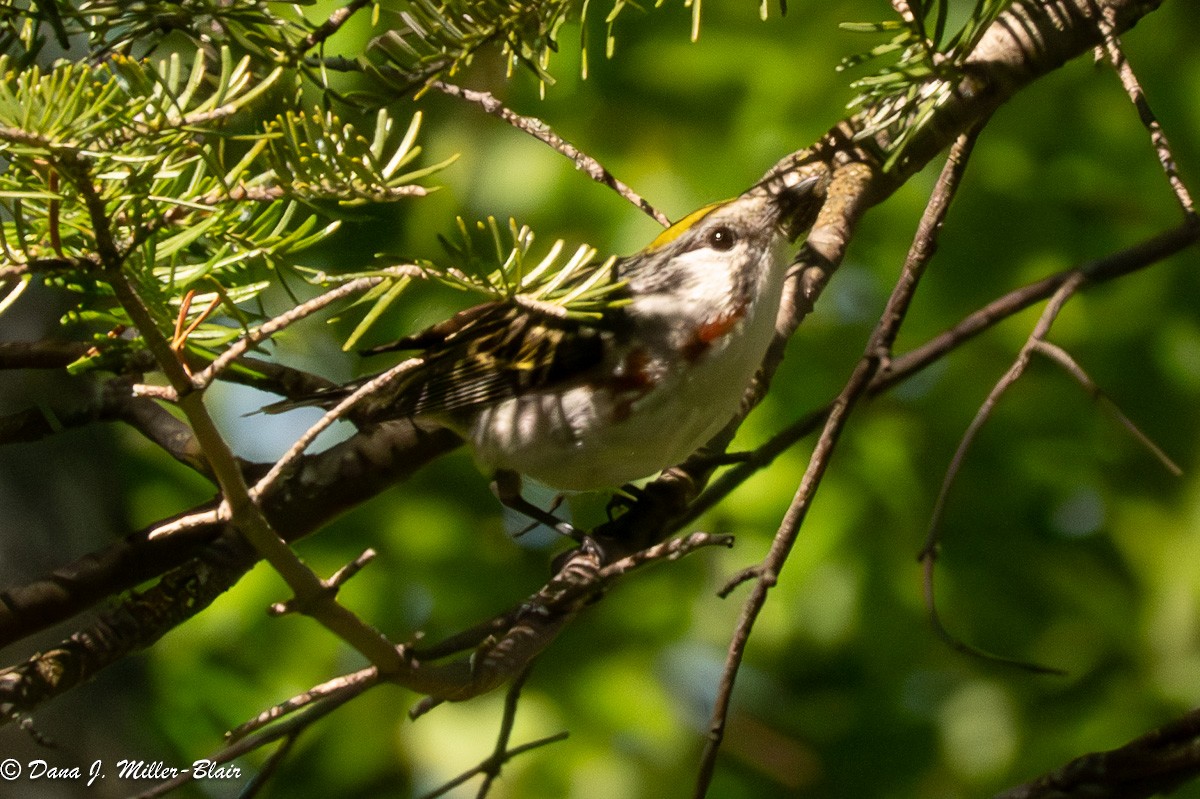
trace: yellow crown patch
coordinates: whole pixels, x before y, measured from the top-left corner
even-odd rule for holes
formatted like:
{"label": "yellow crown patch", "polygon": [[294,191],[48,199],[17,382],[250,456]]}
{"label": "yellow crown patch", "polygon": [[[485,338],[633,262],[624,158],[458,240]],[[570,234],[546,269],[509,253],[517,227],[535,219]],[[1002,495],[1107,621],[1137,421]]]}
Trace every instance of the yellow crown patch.
{"label": "yellow crown patch", "polygon": [[652,252],[669,244],[714,210],[729,201],[723,201],[704,206],[690,213],[673,224],[654,239],[647,248],[647,252]]}

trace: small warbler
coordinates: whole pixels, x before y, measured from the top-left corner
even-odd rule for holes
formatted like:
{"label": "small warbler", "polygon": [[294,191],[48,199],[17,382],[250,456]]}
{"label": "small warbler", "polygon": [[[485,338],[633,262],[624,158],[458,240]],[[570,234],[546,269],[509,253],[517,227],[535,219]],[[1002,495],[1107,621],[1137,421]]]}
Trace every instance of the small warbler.
{"label": "small warbler", "polygon": [[[564,492],[614,488],[677,464],[708,441],[732,419],[773,337],[790,255],[787,244],[799,234],[798,225],[811,216],[816,179],[785,172],[773,174],[735,198],[696,210],[663,232],[642,251],[612,263],[622,300],[593,320],[573,319],[515,299],[485,302],[421,332],[375,350],[419,350],[421,362],[380,389],[362,397],[352,410],[356,421],[377,422],[400,418],[427,420],[454,430],[471,445],[479,465],[498,477],[493,486],[504,503],[559,529],[570,528],[520,497],[520,474]],[[370,377],[327,391],[263,408],[276,413],[300,405],[334,406]]]}

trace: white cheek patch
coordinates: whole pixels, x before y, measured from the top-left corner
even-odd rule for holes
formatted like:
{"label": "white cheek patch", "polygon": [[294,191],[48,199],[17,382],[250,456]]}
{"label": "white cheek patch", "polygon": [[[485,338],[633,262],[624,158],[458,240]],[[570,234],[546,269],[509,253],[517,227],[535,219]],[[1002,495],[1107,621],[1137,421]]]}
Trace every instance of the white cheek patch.
{"label": "white cheek patch", "polygon": [[735,284],[729,265],[744,258],[744,244],[740,244],[734,251],[723,253],[704,248],[677,256],[671,271],[671,283],[662,289],[634,299],[638,315],[671,319],[679,323],[708,317],[719,311],[719,305],[730,298]]}

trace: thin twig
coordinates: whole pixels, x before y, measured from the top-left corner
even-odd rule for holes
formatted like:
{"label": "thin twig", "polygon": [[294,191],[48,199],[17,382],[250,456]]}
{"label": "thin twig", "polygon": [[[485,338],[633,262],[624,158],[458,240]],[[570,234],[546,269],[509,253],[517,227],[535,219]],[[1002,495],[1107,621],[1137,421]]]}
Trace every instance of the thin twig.
{"label": "thin twig", "polygon": [[250,491],[250,495],[257,500],[261,499],[274,483],[303,453],[311,444],[318,435],[340,418],[364,397],[382,388],[423,363],[423,359],[418,357],[408,359],[377,376],[361,386],[331,409],[309,428],[254,486]]}
{"label": "thin twig", "polygon": [[524,686],[532,670],[532,663],[523,669],[510,685],[506,693],[501,723],[493,753],[483,770],[485,777],[476,799],[484,799],[508,758],[507,750],[513,729],[520,696]]}
{"label": "thin twig", "polygon": [[[374,549],[368,548],[350,563],[340,568],[328,578],[322,580],[323,585],[330,596],[335,595],[347,581],[353,577],[374,559],[377,554]],[[271,615],[278,616],[307,611],[305,607],[297,596],[287,601],[272,604],[268,610]]]}
{"label": "thin twig", "polygon": [[267,784],[287,757],[299,736],[298,731],[285,736],[280,744],[270,755],[262,766],[256,770],[252,778],[239,794],[238,799],[253,799]]}
{"label": "thin twig", "polygon": [[193,385],[199,389],[206,387],[225,369],[250,349],[294,323],[345,297],[368,290],[391,276],[398,278],[420,276],[425,273],[417,266],[401,265],[387,269],[388,275],[372,276],[354,279],[336,287],[314,298],[304,302],[269,320],[231,345],[205,369],[197,373],[193,379]]}
{"label": "thin twig", "polygon": [[1186,186],[1180,177],[1169,141],[1154,113],[1115,33],[1115,8],[1105,6],[1102,11],[1099,27],[1104,37],[1104,47],[1110,61],[1118,75],[1125,90],[1138,113],[1140,120],[1149,133],[1161,166],[1176,197],[1185,215],[1190,217],[1196,214],[1194,202]]}
{"label": "thin twig", "polygon": [[795,542],[842,431],[854,406],[866,393],[883,357],[890,348],[927,263],[934,251],[937,234],[957,188],[977,133],[979,128],[958,138],[948,158],[924,213],[901,276],[894,288],[886,307],[854,371],[832,406],[799,486],[773,540],[769,552],[756,569],[753,587],[744,603],[729,648],[708,730],[708,737],[698,772],[694,796],[700,799],[707,795],[726,726],[733,688],[753,626]]}
{"label": "thin twig", "polygon": [[1014,385],[1024,373],[1036,348],[1036,342],[1044,339],[1064,305],[1085,282],[1085,274],[1078,272],[1066,281],[1054,294],[1012,365],[993,387],[984,401],[961,439],[948,467],[931,513],[926,541],[918,557],[924,568],[924,595],[931,623],[936,634],[956,650],[987,660],[1014,666],[1034,673],[1051,674],[1062,674],[1062,670],[984,651],[962,640],[949,631],[942,622],[938,611],[934,586],[934,573],[940,541],[941,522],[950,489],[961,470],[967,452],[1005,392]]}
{"label": "thin twig", "polygon": [[569,733],[565,731],[541,738],[513,748],[509,748],[519,697],[531,670],[527,666],[510,686],[506,694],[503,714],[496,744],[492,753],[489,757],[472,768],[458,775],[437,788],[423,795],[421,799],[436,799],[480,774],[485,775],[477,794],[477,799],[484,799],[505,764],[520,754],[567,739]]}
{"label": "thin twig", "polygon": [[644,565],[661,561],[673,561],[702,548],[713,546],[732,548],[735,542],[732,535],[717,535],[701,532],[694,532],[687,535],[666,541],[607,564],[600,569],[598,576],[601,581],[608,582]]}
{"label": "thin twig", "polygon": [[371,666],[353,673],[341,676],[316,686],[269,709],[229,731],[226,735],[226,744],[234,744],[249,735],[284,717],[318,702],[333,702],[341,704],[356,696],[377,682],[379,671]]}
{"label": "thin twig", "polygon": [[297,55],[302,54],[313,48],[323,44],[329,38],[333,35],[358,11],[370,4],[374,0],[352,0],[345,6],[333,11],[327,19],[298,43],[295,51]]}
{"label": "thin twig", "polygon": [[1075,293],[1085,280],[1084,274],[1077,271],[1054,294],[1011,366],[995,384],[983,402],[963,435],[947,469],[930,518],[927,537],[919,556],[921,560],[935,556],[940,537],[940,525],[949,491],[960,471],[967,452],[984,424],[990,417],[1001,396],[1019,379],[1027,367],[1034,349],[1034,342],[1046,334],[1067,300]]}
{"label": "thin twig", "polygon": [[1145,448],[1175,477],[1180,477],[1183,473],[1182,468],[1130,418],[1120,408],[1095,382],[1081,366],[1061,347],[1045,340],[1039,340],[1034,343],[1034,350],[1058,364],[1097,400],[1103,403],[1115,416],[1117,420],[1137,442]]}
{"label": "thin twig", "polygon": [[537,118],[518,114],[507,107],[493,95],[487,92],[467,89],[441,80],[434,80],[428,85],[446,94],[466,100],[479,106],[486,112],[503,120],[509,124],[546,144],[575,163],[576,167],[595,181],[611,188],[636,207],[665,227],[670,225],[670,220],[627,185],[614,176],[594,158],[586,154],[551,130],[545,122]]}
{"label": "thin twig", "polygon": [[923,599],[925,604],[931,629],[938,640],[952,649],[965,655],[999,665],[1011,667],[1028,673],[1052,676],[1064,676],[1068,673],[1062,669],[988,651],[968,643],[954,634],[945,626],[938,608],[935,581],[935,573],[937,557],[923,553],[921,558]]}
{"label": "thin twig", "polygon": [[[242,737],[210,756],[208,760],[218,765],[227,763],[276,740],[294,738],[314,723],[332,712],[377,683],[377,680],[362,680],[347,685],[344,689],[313,703],[301,712],[290,717],[253,735]],[[132,799],[154,799],[192,781],[192,776],[190,772],[161,783],[136,796]]]}
{"label": "thin twig", "polygon": [[186,531],[201,527],[229,521],[230,517],[228,504],[222,501],[217,508],[188,514],[157,526],[149,531],[147,535],[148,540],[152,540],[179,534]]}
{"label": "thin twig", "polygon": [[[874,377],[869,388],[869,396],[881,394],[913,376],[980,334],[1050,296],[1076,273],[1086,274],[1090,285],[1120,277],[1150,266],[1193,245],[1200,236],[1200,226],[1188,219],[1184,224],[1119,252],[1058,273],[1010,291],[968,315],[955,325],[921,345],[888,361]],[[693,501],[675,523],[675,530],[696,519],[719,502],[758,471],[770,465],[776,457],[821,426],[833,406],[829,404],[811,412],[774,435],[765,443],[741,458],[738,464],[721,475],[697,498]]]}
{"label": "thin twig", "polygon": [[494,780],[499,774],[503,766],[512,756],[508,746],[510,740],[521,691],[530,673],[530,667],[526,667],[511,683],[506,693],[503,712],[495,746],[490,756],[472,768],[462,773],[435,789],[422,795],[422,799],[434,799],[445,794],[479,774],[484,774],[484,779],[477,795],[481,799],[487,795]]}

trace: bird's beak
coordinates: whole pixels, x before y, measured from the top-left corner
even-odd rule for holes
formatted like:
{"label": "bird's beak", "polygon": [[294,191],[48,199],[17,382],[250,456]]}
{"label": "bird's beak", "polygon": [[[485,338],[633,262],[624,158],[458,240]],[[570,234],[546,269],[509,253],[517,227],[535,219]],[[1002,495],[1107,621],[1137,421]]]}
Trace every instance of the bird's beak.
{"label": "bird's beak", "polygon": [[778,216],[778,224],[789,241],[793,241],[810,229],[825,198],[825,182],[821,175],[802,175],[793,171],[770,175],[758,185],[768,194]]}

